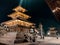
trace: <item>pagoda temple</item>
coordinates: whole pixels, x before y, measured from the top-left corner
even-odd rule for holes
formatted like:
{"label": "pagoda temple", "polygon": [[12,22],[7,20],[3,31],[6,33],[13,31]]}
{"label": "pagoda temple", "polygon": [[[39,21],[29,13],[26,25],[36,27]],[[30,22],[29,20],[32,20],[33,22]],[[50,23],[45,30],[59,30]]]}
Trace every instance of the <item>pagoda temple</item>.
{"label": "pagoda temple", "polygon": [[48,31],[48,35],[51,36],[56,36],[56,33],[57,31],[55,27],[50,27]]}
{"label": "pagoda temple", "polygon": [[35,27],[34,24],[35,26],[35,24],[28,21],[27,19],[31,18],[32,17],[24,13],[24,12],[28,11],[27,10],[20,6],[17,6],[17,7],[12,10],[16,12],[12,12],[14,13],[8,15],[8,17],[11,17],[12,19],[13,20],[6,21],[1,24],[3,24],[10,28],[12,31],[14,28],[15,31],[19,31],[17,30],[22,31],[20,30],[24,31],[23,30],[25,31],[30,29],[28,28]]}

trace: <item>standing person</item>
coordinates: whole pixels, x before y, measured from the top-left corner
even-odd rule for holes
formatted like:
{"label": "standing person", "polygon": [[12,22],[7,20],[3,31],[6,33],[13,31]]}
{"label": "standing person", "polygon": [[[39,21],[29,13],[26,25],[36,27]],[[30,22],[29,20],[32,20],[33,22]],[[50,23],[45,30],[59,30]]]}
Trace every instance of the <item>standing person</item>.
{"label": "standing person", "polygon": [[44,34],[43,30],[43,26],[40,22],[39,28],[40,28],[41,39],[44,39]]}
{"label": "standing person", "polygon": [[37,32],[36,28],[34,28],[33,38],[33,42],[37,41],[36,40],[36,36]]}
{"label": "standing person", "polygon": [[36,38],[35,34],[36,36],[35,29],[36,28],[31,28],[30,31],[31,36],[30,37],[31,42],[35,42],[35,36]]}
{"label": "standing person", "polygon": [[57,40],[58,38],[59,34],[57,30],[56,35]]}

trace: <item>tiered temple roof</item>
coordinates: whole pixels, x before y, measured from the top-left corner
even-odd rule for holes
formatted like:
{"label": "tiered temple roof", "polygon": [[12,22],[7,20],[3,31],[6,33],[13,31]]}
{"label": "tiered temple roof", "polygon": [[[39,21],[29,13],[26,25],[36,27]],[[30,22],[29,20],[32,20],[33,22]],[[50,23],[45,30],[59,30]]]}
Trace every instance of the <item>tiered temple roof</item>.
{"label": "tiered temple roof", "polygon": [[22,19],[27,19],[32,18],[26,14],[19,12],[15,12],[7,16],[10,17],[13,19],[19,18]]}
{"label": "tiered temple roof", "polygon": [[26,9],[21,7],[22,6],[18,6],[12,10],[15,10],[13,11],[20,12],[26,12],[27,10]]}
{"label": "tiered temple roof", "polygon": [[[32,25],[32,27],[36,24],[26,21],[27,19],[31,18],[31,17],[23,13],[27,10],[21,7],[22,6],[18,6],[12,10],[16,11],[15,12],[7,16],[12,18],[13,19],[2,23],[5,24],[8,26],[21,25],[19,26],[31,27]],[[21,19],[16,19],[19,18]],[[22,21],[23,20],[25,21]]]}
{"label": "tiered temple roof", "polygon": [[26,20],[30,18],[32,18],[26,14],[23,13],[26,12],[26,9],[25,9],[20,6],[18,6],[12,10],[16,11],[15,12],[7,16],[10,17],[13,19],[19,18],[23,20],[23,19],[27,19]]}
{"label": "tiered temple roof", "polygon": [[10,20],[3,23],[6,24],[8,26],[20,25],[22,26],[29,27],[33,25],[34,23],[27,22],[20,20],[16,20],[18,19],[14,20]]}

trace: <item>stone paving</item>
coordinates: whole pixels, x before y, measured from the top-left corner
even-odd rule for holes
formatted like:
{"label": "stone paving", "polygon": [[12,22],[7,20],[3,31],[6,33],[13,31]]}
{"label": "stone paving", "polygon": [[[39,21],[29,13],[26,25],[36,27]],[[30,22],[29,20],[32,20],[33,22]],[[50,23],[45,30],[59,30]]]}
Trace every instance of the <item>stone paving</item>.
{"label": "stone paving", "polygon": [[45,37],[45,39],[42,39],[38,38],[36,42],[32,43],[26,43],[14,44],[17,45],[60,45],[60,36],[58,40],[56,37]]}
{"label": "stone paving", "polygon": [[[44,39],[40,39],[39,35],[36,39],[36,42],[26,42],[26,43],[15,43],[15,45],[60,45],[60,37],[58,39],[56,37],[46,37]],[[11,34],[10,39],[12,39],[11,41],[14,39],[12,37],[14,37],[14,33],[13,36]],[[6,39],[9,39],[9,38],[2,38],[6,40]],[[8,33],[9,35],[7,35],[8,37],[11,33]],[[2,39],[0,39],[0,42]],[[6,35],[5,36],[6,37]],[[1,37],[0,38],[1,38]],[[5,42],[5,41],[4,42]],[[1,45],[1,44],[0,45]]]}

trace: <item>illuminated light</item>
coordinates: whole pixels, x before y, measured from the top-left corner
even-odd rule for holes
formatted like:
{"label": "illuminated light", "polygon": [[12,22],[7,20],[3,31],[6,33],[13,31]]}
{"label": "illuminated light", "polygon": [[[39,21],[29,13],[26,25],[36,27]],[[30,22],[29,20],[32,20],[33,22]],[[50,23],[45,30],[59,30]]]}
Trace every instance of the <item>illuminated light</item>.
{"label": "illuminated light", "polygon": [[19,25],[29,27],[35,24],[33,23],[27,22],[20,20],[11,20],[3,23],[9,26],[13,26],[18,24]]}
{"label": "illuminated light", "polygon": [[59,6],[58,8],[57,6],[52,12],[56,12],[56,11],[60,10]]}
{"label": "illuminated light", "polygon": [[39,31],[35,29],[35,32],[38,33],[39,33]]}
{"label": "illuminated light", "polygon": [[56,12],[56,10],[51,11],[54,12]]}
{"label": "illuminated light", "polygon": [[50,30],[54,30],[56,28],[52,27],[54,28],[50,28]]}
{"label": "illuminated light", "polygon": [[[12,10],[17,11],[7,16],[10,17],[13,19],[13,20],[5,22],[6,25],[11,26],[18,25],[28,27],[30,27],[34,25],[34,23],[26,22],[27,21],[22,21],[22,20],[26,20],[30,18],[31,18],[31,17],[23,13],[24,12],[27,10],[25,9],[20,6],[19,6],[14,9]],[[19,20],[20,18],[21,20]],[[19,19],[18,20],[18,18],[19,18]]]}
{"label": "illuminated light", "polygon": [[18,6],[12,10],[15,10],[13,11],[20,12],[24,12],[28,11],[20,6]]}
{"label": "illuminated light", "polygon": [[15,19],[19,17],[23,19],[26,19],[31,18],[31,17],[27,15],[20,12],[15,12],[7,16],[12,18]]}
{"label": "illuminated light", "polygon": [[49,35],[50,35],[50,32],[46,33]]}

